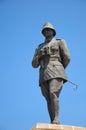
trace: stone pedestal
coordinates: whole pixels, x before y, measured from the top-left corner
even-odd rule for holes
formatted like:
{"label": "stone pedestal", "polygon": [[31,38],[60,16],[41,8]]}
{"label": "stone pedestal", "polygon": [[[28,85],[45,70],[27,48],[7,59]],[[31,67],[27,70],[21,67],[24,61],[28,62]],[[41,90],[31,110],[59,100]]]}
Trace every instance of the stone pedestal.
{"label": "stone pedestal", "polygon": [[39,123],[35,125],[31,130],[86,130],[86,128],[82,127],[72,126],[63,125],[49,124],[43,124]]}

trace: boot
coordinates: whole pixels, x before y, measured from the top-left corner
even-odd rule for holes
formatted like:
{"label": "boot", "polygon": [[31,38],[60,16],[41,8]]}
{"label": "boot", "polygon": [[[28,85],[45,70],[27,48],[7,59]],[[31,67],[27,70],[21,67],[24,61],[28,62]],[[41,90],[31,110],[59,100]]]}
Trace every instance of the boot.
{"label": "boot", "polygon": [[55,93],[52,93],[51,96],[51,113],[52,117],[51,115],[52,118],[51,123],[54,124],[60,124],[58,117],[59,119],[59,102]]}
{"label": "boot", "polygon": [[53,115],[51,107],[51,102],[50,102],[46,104],[48,105],[47,106],[49,115],[51,122],[53,121]]}

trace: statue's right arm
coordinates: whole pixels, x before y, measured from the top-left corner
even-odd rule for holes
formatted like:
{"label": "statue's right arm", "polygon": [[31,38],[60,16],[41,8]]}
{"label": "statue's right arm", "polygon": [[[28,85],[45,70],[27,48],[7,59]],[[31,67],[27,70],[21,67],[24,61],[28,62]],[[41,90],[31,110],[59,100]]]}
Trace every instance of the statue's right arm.
{"label": "statue's right arm", "polygon": [[35,51],[34,58],[33,56],[32,64],[33,68],[37,68],[39,65],[39,58],[38,51],[38,47]]}

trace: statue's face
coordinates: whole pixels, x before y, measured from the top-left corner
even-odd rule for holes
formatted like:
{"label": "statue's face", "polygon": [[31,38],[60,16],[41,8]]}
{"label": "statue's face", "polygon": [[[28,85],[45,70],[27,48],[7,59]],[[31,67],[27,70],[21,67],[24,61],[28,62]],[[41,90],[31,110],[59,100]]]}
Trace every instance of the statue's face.
{"label": "statue's face", "polygon": [[53,30],[49,28],[46,28],[44,31],[44,35],[46,38],[51,37],[53,37]]}

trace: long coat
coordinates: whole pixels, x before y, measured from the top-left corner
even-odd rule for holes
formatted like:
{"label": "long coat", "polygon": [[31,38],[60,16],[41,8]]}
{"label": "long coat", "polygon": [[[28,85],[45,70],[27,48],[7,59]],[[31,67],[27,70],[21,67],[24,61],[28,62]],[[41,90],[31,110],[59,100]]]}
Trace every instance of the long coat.
{"label": "long coat", "polygon": [[35,53],[32,61],[32,65],[34,68],[38,68],[36,67],[40,66],[39,77],[39,85],[40,87],[42,83],[47,81],[51,79],[58,78],[62,78],[65,83],[67,81],[67,77],[65,72],[65,68],[66,68],[70,61],[70,56],[66,43],[64,39],[57,39],[53,38],[50,42],[46,43],[46,41],[38,46],[36,50],[35,49]]}

